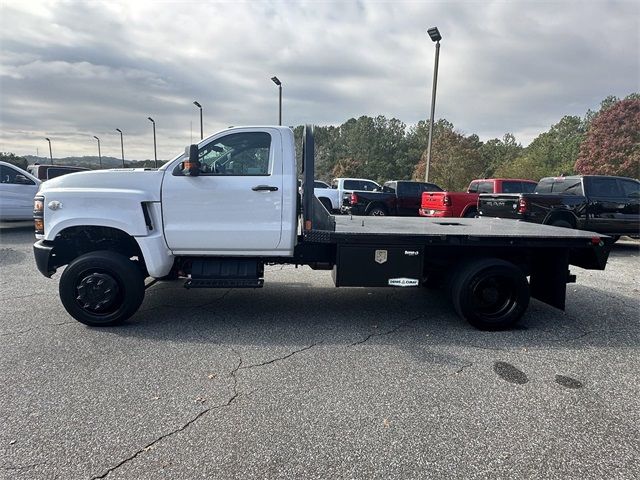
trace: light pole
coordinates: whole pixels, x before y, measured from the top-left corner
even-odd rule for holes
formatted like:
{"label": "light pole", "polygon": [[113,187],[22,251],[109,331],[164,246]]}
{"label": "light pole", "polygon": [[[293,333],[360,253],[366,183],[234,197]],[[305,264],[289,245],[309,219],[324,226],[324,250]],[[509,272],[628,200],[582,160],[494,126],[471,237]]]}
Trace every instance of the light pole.
{"label": "light pole", "polygon": [[278,86],[279,90],[279,125],[282,125],[282,84],[280,80],[275,76],[270,79]]}
{"label": "light pole", "polygon": [[122,161],[122,165],[124,169],[125,167],[124,149],[123,147],[123,132],[118,128],[114,129],[118,132],[119,132],[121,139],[121,145]]}
{"label": "light pole", "polygon": [[156,138],[156,130],[155,121],[150,117],[148,117],[148,120],[152,122],[153,126],[153,130],[154,148],[154,152],[155,168],[157,168],[157,157]]}
{"label": "light pole", "polygon": [[49,146],[50,156],[51,165],[53,165],[52,151],[51,142],[50,138],[46,138],[45,136],[45,138],[48,142]]}
{"label": "light pole", "polygon": [[98,148],[99,159],[100,169],[102,169],[101,154],[100,143],[100,139],[96,136],[94,134],[94,138],[97,140]]}
{"label": "light pole", "polygon": [[203,112],[201,104],[197,101],[194,101],[193,104],[197,107],[199,108],[200,118],[200,125],[201,137],[201,141],[203,138]]}
{"label": "light pole", "polygon": [[435,107],[437,80],[439,56],[441,35],[437,27],[428,28],[427,34],[428,33],[432,41],[436,42],[435,49],[435,60],[432,91],[431,108],[431,113],[429,127],[428,143],[425,176],[425,181],[429,182],[429,173],[431,157],[433,128],[434,122]]}

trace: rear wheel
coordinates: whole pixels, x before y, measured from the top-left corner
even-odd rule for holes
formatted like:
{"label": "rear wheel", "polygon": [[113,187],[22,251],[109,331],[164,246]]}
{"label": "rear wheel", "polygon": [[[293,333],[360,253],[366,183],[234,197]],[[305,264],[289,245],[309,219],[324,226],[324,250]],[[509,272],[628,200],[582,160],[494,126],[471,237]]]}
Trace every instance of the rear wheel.
{"label": "rear wheel", "polygon": [[477,212],[475,209],[471,209],[465,213],[464,218],[473,218],[477,217]]}
{"label": "rear wheel", "polygon": [[387,214],[386,210],[384,208],[377,206],[373,206],[367,213],[367,215],[372,216],[386,216]]}
{"label": "rear wheel", "polygon": [[120,254],[109,251],[98,251],[88,253],[77,258],[67,266],[61,276],[59,287],[60,298],[67,312],[74,318],[84,324],[92,326],[109,326],[119,324],[134,314],[142,303],[145,294],[144,277],[139,267],[129,259]]}
{"label": "rear wheel", "polygon": [[454,307],[457,313],[475,327],[482,330],[499,330],[511,327],[521,318],[528,306],[530,295],[528,282],[523,272],[513,264],[500,259],[491,258],[476,260],[462,266],[452,279],[451,294]]}

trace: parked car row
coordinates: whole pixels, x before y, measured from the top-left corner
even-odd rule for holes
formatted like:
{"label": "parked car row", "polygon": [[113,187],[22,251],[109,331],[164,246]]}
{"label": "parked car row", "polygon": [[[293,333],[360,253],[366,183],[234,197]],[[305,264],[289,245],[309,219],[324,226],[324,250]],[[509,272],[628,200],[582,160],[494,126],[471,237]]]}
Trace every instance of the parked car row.
{"label": "parked car row", "polygon": [[[331,190],[338,191],[337,200],[341,199],[340,213],[351,215],[449,217],[500,217],[567,228],[594,231],[608,235],[616,239],[623,234],[640,238],[640,181],[632,178],[605,176],[567,176],[542,178],[539,183],[533,180],[498,178],[473,180],[465,192],[448,192],[433,183],[406,181],[390,181],[381,186],[371,180],[359,179],[335,179]],[[334,197],[331,209],[336,210]]]}

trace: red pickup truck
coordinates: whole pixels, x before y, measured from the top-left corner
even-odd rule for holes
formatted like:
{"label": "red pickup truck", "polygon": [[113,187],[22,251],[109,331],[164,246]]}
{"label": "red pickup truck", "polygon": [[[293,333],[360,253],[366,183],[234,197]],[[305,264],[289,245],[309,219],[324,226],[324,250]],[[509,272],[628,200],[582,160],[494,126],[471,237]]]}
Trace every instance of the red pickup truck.
{"label": "red pickup truck", "polygon": [[537,184],[535,181],[520,179],[483,179],[473,180],[470,184],[466,192],[425,192],[422,194],[421,207],[418,213],[422,216],[431,217],[474,217],[478,214],[477,205],[479,194],[484,193],[530,193],[534,191]]}

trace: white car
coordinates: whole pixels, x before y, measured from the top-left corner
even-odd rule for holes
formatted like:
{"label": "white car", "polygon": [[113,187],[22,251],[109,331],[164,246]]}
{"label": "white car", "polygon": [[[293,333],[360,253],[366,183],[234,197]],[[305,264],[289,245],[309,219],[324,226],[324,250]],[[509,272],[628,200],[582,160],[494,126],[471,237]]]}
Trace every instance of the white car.
{"label": "white car", "polygon": [[33,219],[33,206],[34,198],[42,182],[29,173],[11,164],[0,161],[0,220],[28,220]]}

